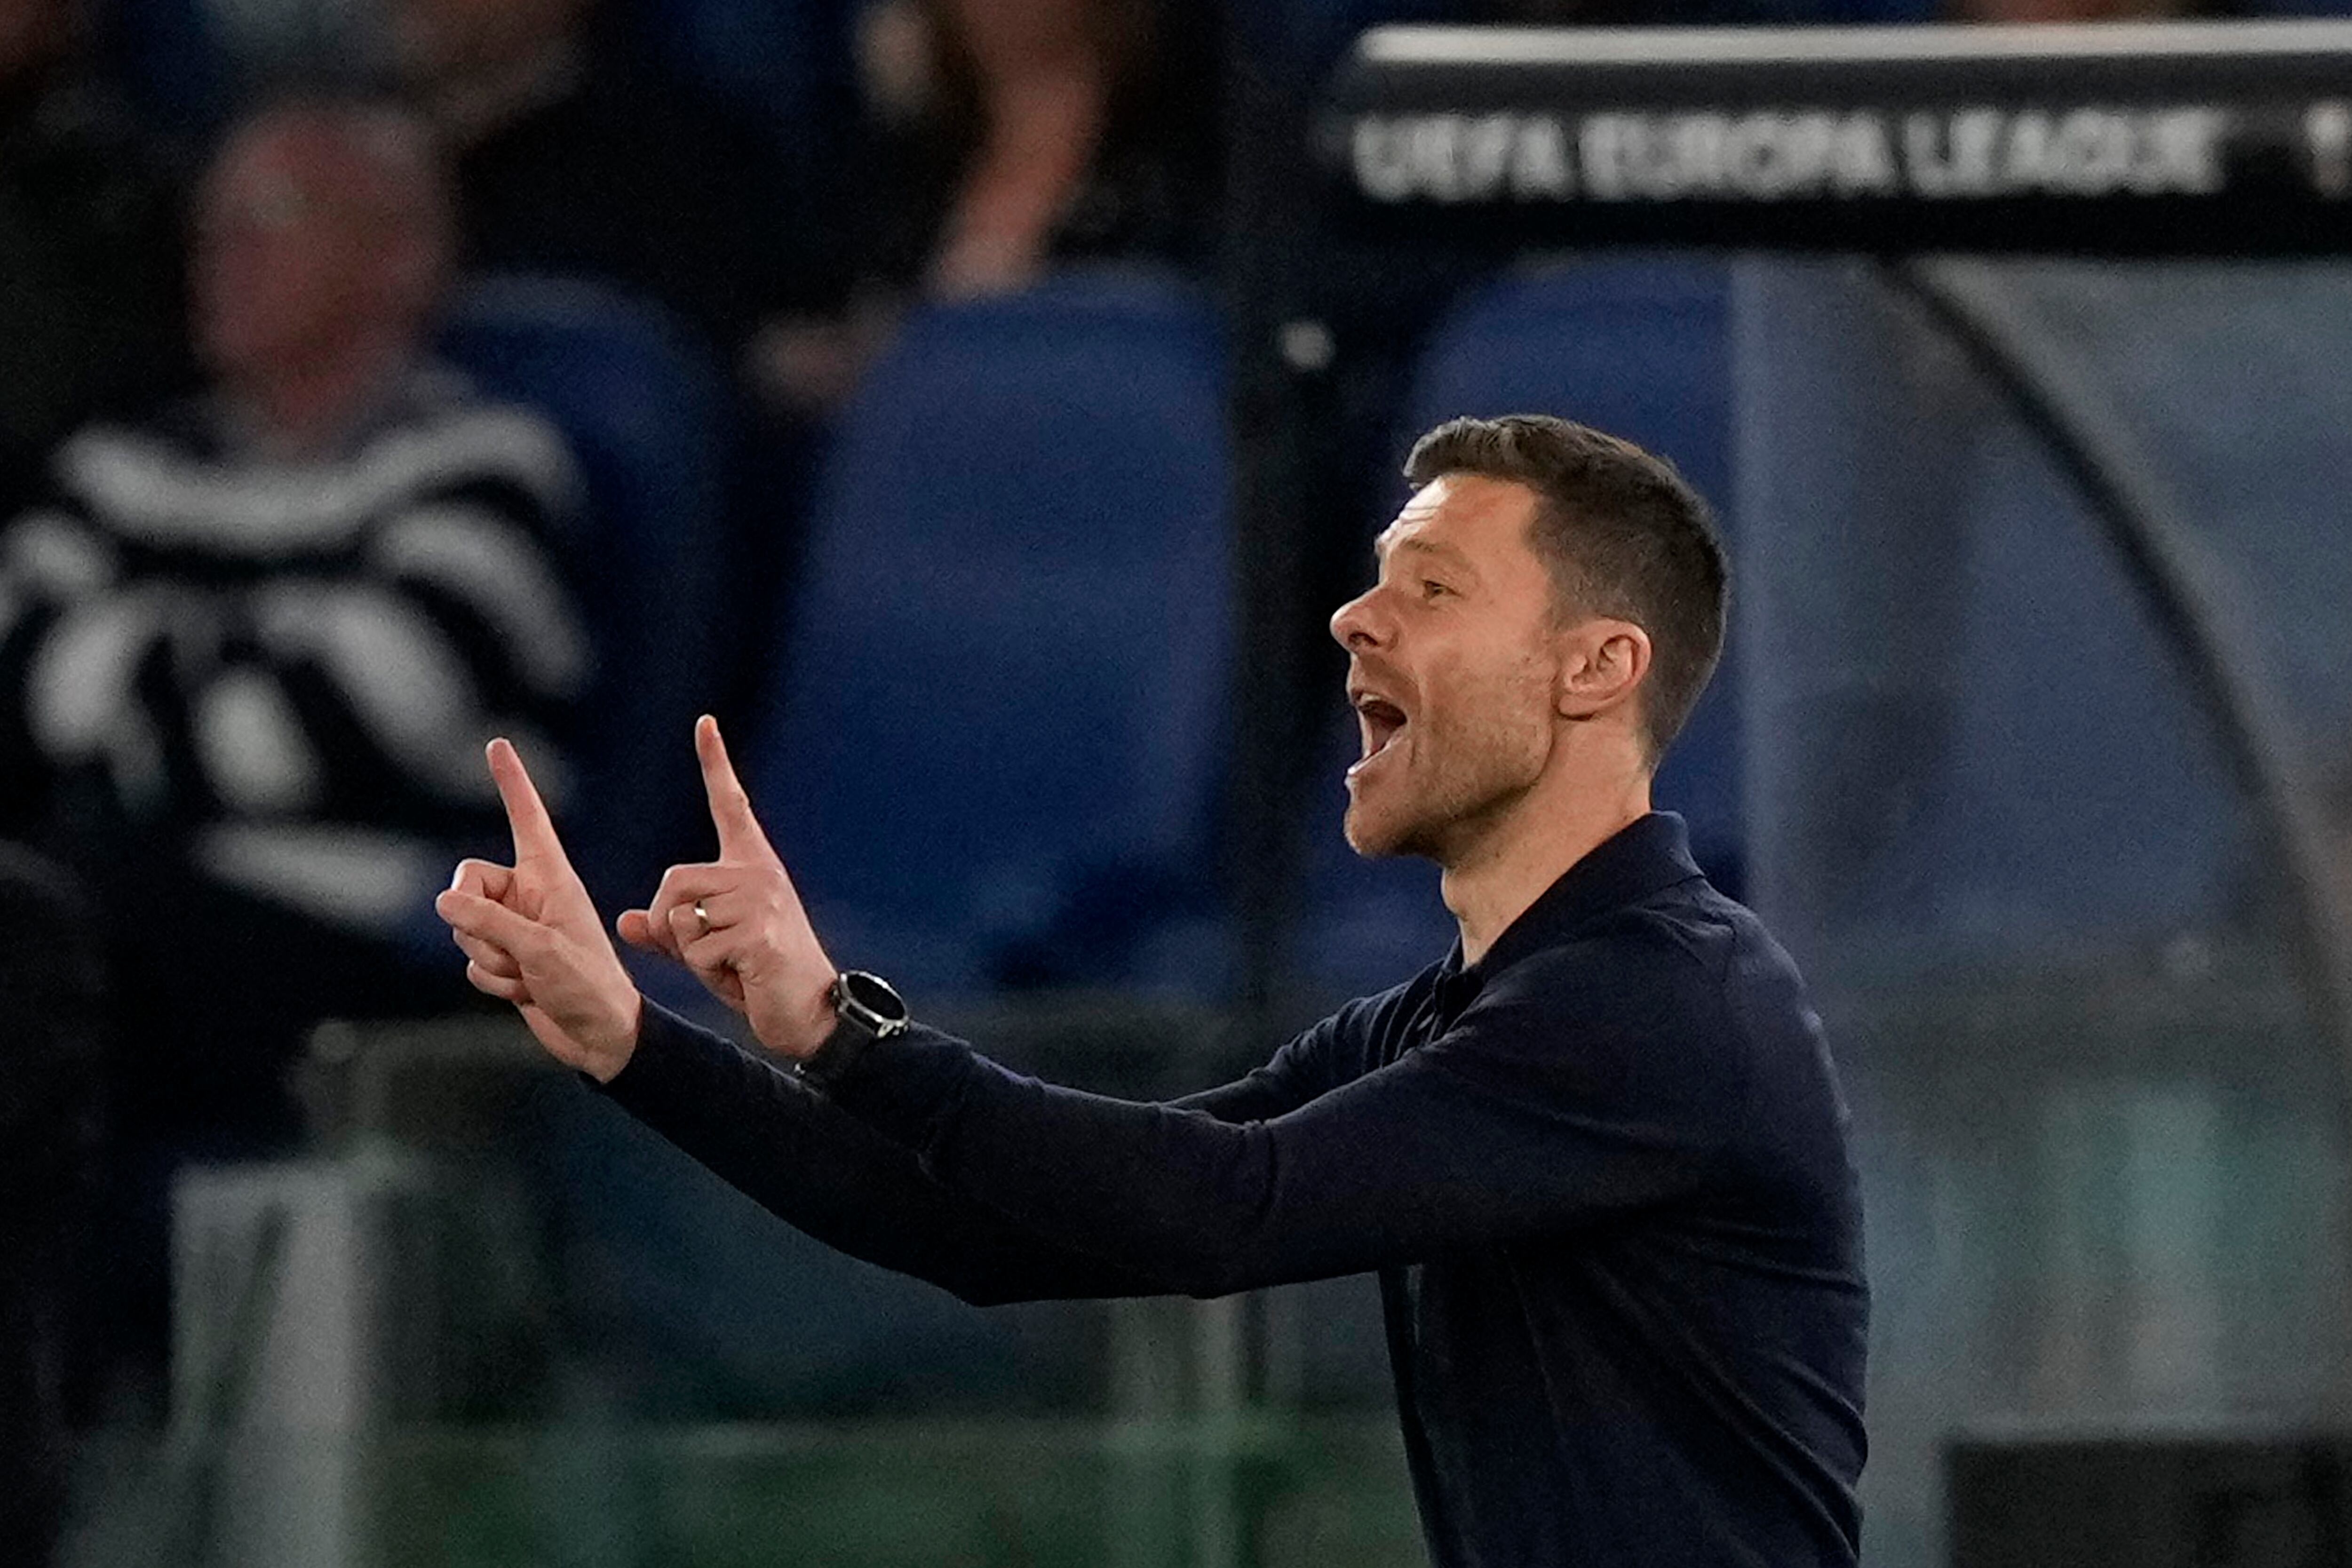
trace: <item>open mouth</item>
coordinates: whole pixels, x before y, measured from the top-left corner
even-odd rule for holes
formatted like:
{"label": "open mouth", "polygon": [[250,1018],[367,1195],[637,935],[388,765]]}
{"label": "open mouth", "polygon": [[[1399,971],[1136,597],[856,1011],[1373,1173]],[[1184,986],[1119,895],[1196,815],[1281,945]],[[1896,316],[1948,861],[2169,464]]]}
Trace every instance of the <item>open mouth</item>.
{"label": "open mouth", "polygon": [[1363,748],[1360,759],[1348,769],[1348,776],[1353,778],[1387,750],[1407,726],[1408,719],[1402,710],[1391,701],[1370,692],[1352,693],[1353,705],[1358,716]]}

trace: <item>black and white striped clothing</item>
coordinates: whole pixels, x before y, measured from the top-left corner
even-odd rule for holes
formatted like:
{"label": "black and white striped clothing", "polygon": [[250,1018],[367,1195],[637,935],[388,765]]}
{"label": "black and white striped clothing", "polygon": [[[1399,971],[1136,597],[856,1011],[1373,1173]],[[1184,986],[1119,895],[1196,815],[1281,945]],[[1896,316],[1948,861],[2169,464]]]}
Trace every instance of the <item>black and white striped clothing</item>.
{"label": "black and white striped clothing", "polygon": [[206,878],[356,931],[384,935],[415,916],[459,854],[494,838],[499,817],[480,748],[493,733],[514,736],[551,795],[564,788],[562,744],[593,669],[591,640],[561,563],[582,490],[572,456],[553,426],[535,412],[480,401],[453,374],[420,371],[335,458],[290,463],[254,455],[205,407],[151,428],[89,427],[68,442],[54,461],[50,499],[0,530],[0,731],[20,753],[9,767],[37,772],[78,799],[96,798],[110,831],[171,845]]}

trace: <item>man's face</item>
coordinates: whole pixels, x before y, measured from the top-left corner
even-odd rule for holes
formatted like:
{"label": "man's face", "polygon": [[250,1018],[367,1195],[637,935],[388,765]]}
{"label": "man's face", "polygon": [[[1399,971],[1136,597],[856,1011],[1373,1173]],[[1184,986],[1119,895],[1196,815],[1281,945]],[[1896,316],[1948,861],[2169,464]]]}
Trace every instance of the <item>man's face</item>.
{"label": "man's face", "polygon": [[388,254],[399,243],[373,193],[358,187],[365,175],[326,131],[299,119],[257,123],[234,138],[209,172],[200,196],[193,282],[196,334],[205,362],[217,374],[250,376],[302,365],[380,313]]}
{"label": "man's face", "polygon": [[1447,863],[1528,794],[1549,763],[1556,736],[1555,689],[1560,667],[1551,579],[1528,540],[1537,496],[1517,483],[1460,474],[1443,476],[1419,491],[1375,543],[1380,573],[1375,585],[1333,616],[1331,632],[1350,655],[1348,691],[1361,730],[1362,757],[1349,770],[1345,830],[1350,846],[1365,856],[1422,855]]}

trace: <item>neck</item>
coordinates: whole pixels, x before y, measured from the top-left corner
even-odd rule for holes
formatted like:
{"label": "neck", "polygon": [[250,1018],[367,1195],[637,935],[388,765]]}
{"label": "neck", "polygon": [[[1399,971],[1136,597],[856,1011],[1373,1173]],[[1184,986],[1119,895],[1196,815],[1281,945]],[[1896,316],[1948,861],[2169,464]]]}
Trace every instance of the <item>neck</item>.
{"label": "neck", "polygon": [[408,356],[401,347],[383,342],[303,365],[272,367],[268,374],[229,383],[226,391],[233,416],[242,430],[266,456],[284,460],[319,457],[335,448],[376,410],[404,368]]}
{"label": "neck", "polygon": [[1480,963],[1495,941],[1555,882],[1592,850],[1651,811],[1649,768],[1612,768],[1599,780],[1558,769],[1469,844],[1445,857],[1442,882],[1443,900],[1459,923],[1465,964]]}

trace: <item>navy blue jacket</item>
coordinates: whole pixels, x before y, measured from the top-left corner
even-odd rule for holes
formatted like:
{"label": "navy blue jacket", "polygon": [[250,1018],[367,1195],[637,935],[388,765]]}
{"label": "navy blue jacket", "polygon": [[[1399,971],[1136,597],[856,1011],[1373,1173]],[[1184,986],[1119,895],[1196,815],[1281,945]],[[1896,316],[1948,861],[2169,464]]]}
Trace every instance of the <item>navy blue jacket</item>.
{"label": "navy blue jacket", "polygon": [[609,1089],[623,1105],[778,1215],[843,1250],[936,1282],[973,1301],[1165,1292],[1206,1296],[1344,1273],[1379,1271],[1409,1462],[1433,1558],[1441,1568],[1535,1568],[1538,1565],[1847,1565],[1856,1561],[1866,1312],[1857,1186],[1834,1070],[1792,964],[1751,913],[1711,889],[1691,860],[1679,818],[1650,815],[1573,866],[1469,968],[1454,954],[1399,989],[1345,1006],[1239,1082],[1166,1106],[1108,1100],[1016,1077],[946,1036],[920,1028],[866,1048],[822,1094],[752,1055],[649,1007],[637,1052]]}

